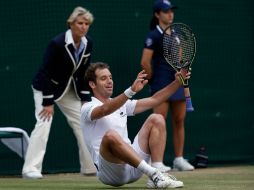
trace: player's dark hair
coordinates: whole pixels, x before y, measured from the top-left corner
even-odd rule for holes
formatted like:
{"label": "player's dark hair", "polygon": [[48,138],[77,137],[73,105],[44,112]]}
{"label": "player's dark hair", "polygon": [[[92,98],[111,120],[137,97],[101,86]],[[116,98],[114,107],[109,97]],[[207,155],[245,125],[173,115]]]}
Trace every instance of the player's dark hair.
{"label": "player's dark hair", "polygon": [[150,30],[153,30],[157,27],[155,26],[159,24],[159,20],[158,19],[154,14],[152,18],[150,21]]}

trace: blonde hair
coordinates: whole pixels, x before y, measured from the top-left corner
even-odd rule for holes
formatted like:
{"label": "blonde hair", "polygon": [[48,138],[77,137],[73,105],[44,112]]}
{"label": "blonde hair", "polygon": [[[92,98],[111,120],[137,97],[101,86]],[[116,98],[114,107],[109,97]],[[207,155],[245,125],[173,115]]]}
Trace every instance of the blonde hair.
{"label": "blonde hair", "polygon": [[91,25],[94,19],[94,18],[91,12],[84,8],[79,6],[80,7],[76,7],[71,14],[67,20],[67,24],[69,28],[70,26],[70,24],[74,22],[76,21],[74,20],[76,20],[78,16],[84,16],[84,17],[89,23]]}

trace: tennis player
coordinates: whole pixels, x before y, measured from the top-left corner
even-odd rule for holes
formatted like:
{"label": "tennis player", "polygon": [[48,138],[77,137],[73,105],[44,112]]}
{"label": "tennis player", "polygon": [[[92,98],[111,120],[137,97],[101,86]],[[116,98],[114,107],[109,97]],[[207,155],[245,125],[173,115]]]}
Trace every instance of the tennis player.
{"label": "tennis player", "polygon": [[28,149],[26,155],[22,173],[24,178],[33,179],[39,179],[43,177],[41,173],[42,169],[42,164],[45,152],[54,112],[54,104],[57,105],[65,116],[69,124],[73,131],[78,143],[80,164],[81,166],[80,172],[84,174],[95,174],[96,170],[86,146],[84,140],[80,126],[80,111],[82,102],[90,101],[90,93],[85,84],[84,78],[84,74],[87,68],[90,64],[92,45],[91,38],[86,35],[93,20],[93,15],[87,10],[81,7],[76,7],[68,18],[67,23],[69,29],[65,32],[61,33],[51,40],[47,48],[44,56],[43,63],[33,79],[32,86],[35,104],[35,114],[37,122],[34,129],[31,134]]}
{"label": "tennis player", "polygon": [[[153,6],[153,17],[151,21],[150,31],[146,38],[143,51],[141,60],[141,64],[142,68],[146,71],[150,86],[151,94],[152,95],[162,89],[170,83],[175,80],[175,71],[166,61],[163,56],[163,30],[167,27],[173,22],[174,16],[174,11],[177,7],[172,4],[166,0],[156,0]],[[186,98],[184,92],[184,88],[180,87],[175,93],[166,100],[153,108],[154,113],[161,114],[166,120],[168,113],[170,107],[171,111],[171,115],[173,131],[173,139],[175,158],[173,162],[173,169],[183,171],[188,170],[192,170],[195,168],[183,158],[184,142],[185,136],[184,123],[186,112]]]}
{"label": "tennis player", "polygon": [[[177,76],[181,73],[176,74],[176,79],[170,84],[150,97],[137,100],[129,100],[146,85],[148,81],[144,79],[147,75],[142,71],[138,74],[136,79],[131,86],[115,98],[111,98],[113,91],[113,81],[111,73],[107,64],[98,62],[91,64],[86,72],[85,79],[89,83],[93,96],[91,101],[83,105],[81,111],[81,126],[85,139],[87,145],[97,169],[97,174],[100,180],[104,183],[113,186],[119,186],[136,181],[145,173],[149,178],[147,185],[148,188],[171,188],[182,187],[183,183],[167,173],[163,173],[165,165],[162,163],[166,142],[166,130],[164,118],[159,114],[151,114],[146,120],[136,136],[132,144],[128,137],[127,122],[127,117],[143,112],[159,104],[164,101],[176,91],[182,85]],[[185,77],[189,79],[189,73],[184,72]],[[147,164],[151,158],[151,165]]]}

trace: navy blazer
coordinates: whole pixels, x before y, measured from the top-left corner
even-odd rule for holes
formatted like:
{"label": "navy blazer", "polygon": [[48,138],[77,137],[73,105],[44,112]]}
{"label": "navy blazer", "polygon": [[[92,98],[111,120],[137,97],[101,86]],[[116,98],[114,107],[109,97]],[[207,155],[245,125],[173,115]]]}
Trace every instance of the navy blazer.
{"label": "navy blazer", "polygon": [[61,33],[51,40],[45,52],[43,59],[43,63],[33,79],[32,84],[33,88],[37,90],[42,91],[43,95],[43,100],[42,105],[45,106],[54,104],[54,101],[60,100],[64,95],[68,89],[71,84],[73,84],[77,98],[83,101],[91,101],[90,92],[87,84],[84,79],[85,72],[90,64],[91,59],[92,43],[91,38],[84,36],[87,41],[86,45],[83,51],[80,55],[80,59],[78,63],[76,63],[74,53],[75,50],[72,43],[67,44],[66,33]]}

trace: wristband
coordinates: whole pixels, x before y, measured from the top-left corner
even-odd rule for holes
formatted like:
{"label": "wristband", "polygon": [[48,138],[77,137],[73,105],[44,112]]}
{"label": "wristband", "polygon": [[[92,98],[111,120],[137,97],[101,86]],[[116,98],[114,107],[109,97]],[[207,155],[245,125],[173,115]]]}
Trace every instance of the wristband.
{"label": "wristband", "polygon": [[132,92],[131,87],[130,87],[124,91],[124,93],[128,98],[132,98],[132,96],[133,96],[137,93],[133,91]]}

